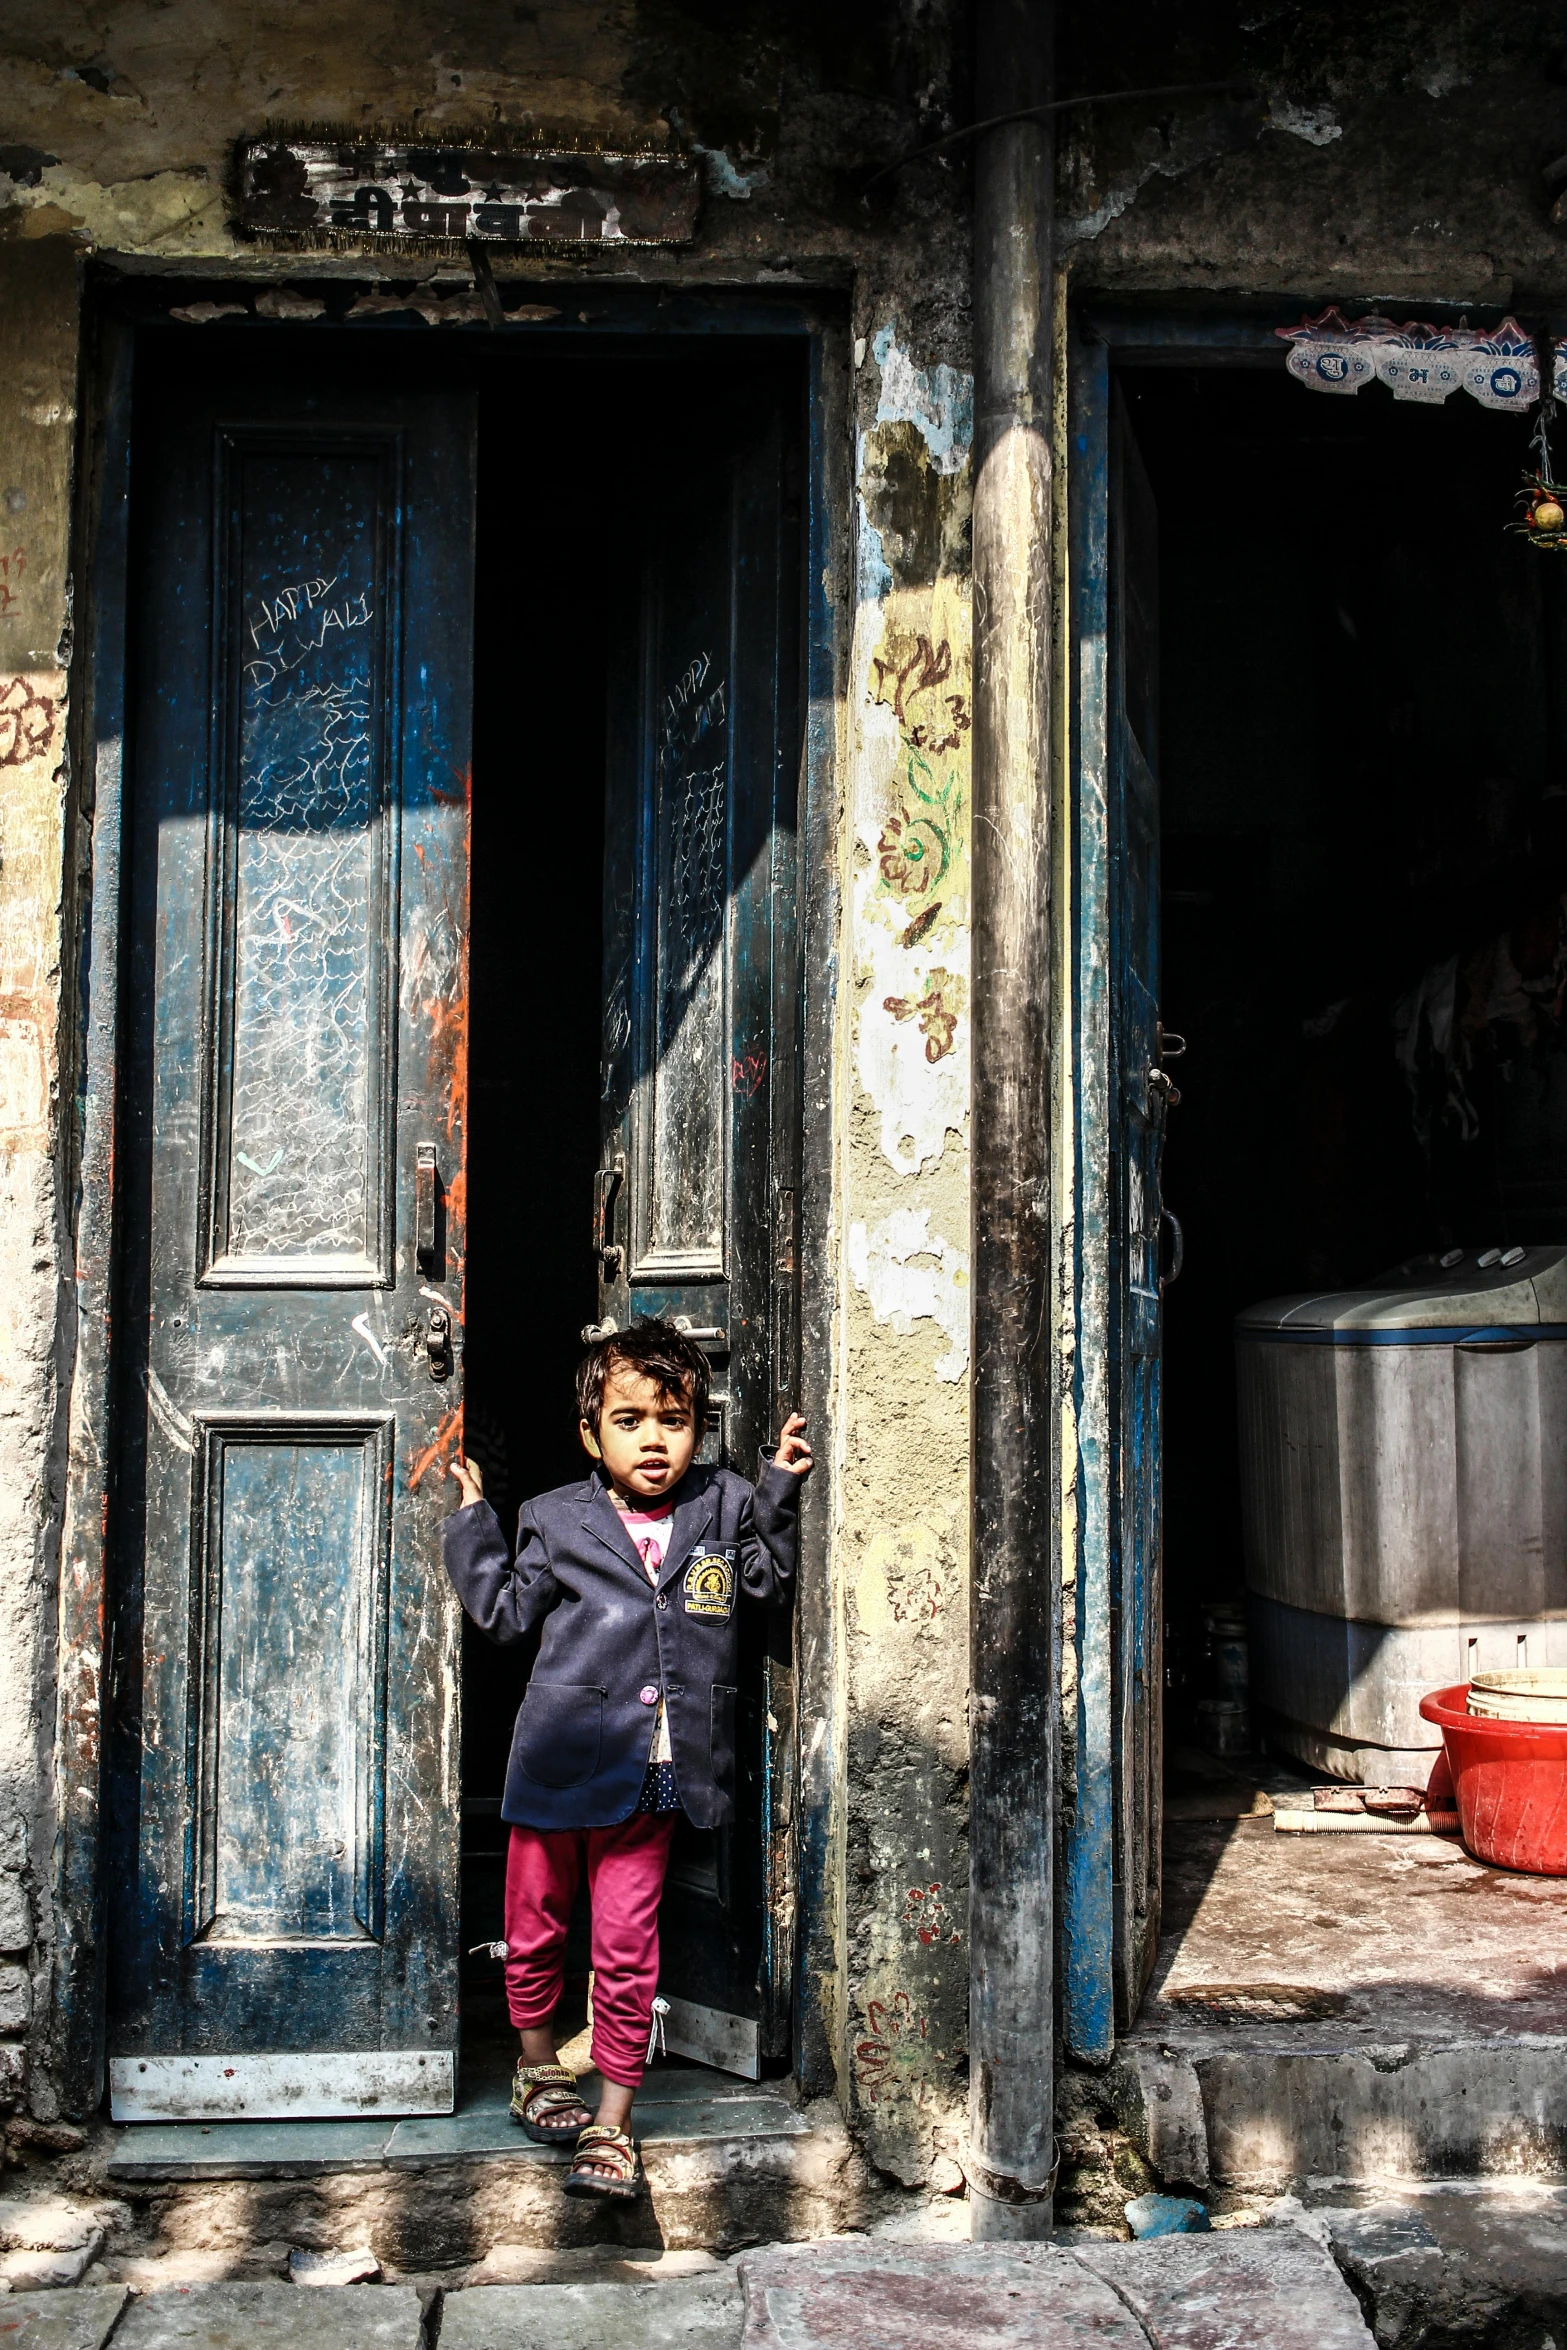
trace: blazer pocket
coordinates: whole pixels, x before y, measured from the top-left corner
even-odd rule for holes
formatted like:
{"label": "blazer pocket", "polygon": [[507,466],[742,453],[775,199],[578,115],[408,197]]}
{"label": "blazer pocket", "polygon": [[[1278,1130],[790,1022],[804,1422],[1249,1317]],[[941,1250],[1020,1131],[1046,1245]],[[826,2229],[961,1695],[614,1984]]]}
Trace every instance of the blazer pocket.
{"label": "blazer pocket", "polygon": [[716,1786],[725,1787],[732,1783],[735,1760],[735,1716],[737,1692],[735,1688],[714,1684],[711,1693],[711,1745],[712,1775]]}
{"label": "blazer pocket", "polygon": [[523,1704],[516,1739],[516,1759],[526,1776],[541,1786],[556,1789],[574,1788],[592,1779],[598,1769],[601,1749],[605,1692],[601,1686],[531,1683]]}

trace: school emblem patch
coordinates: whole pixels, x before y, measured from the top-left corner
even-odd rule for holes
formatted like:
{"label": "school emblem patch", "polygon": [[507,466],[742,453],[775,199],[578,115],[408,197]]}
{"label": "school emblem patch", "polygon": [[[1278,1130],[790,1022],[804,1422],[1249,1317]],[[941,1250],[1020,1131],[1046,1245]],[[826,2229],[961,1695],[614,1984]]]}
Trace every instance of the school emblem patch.
{"label": "school emblem patch", "polygon": [[686,1568],[682,1586],[685,1612],[689,1615],[726,1621],[732,1615],[735,1595],[735,1573],[731,1555],[710,1551],[694,1558]]}

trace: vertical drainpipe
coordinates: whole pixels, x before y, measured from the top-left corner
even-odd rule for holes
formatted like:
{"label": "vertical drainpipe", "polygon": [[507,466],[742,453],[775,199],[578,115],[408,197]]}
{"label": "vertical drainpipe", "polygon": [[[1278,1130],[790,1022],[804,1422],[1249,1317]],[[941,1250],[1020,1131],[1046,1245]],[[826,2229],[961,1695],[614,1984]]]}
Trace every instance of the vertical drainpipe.
{"label": "vertical drainpipe", "polygon": [[[975,2239],[1030,2239],[1051,2232],[1053,2175],[1053,1813],[1054,1687],[1048,1053],[1050,1010],[1051,391],[1053,143],[1049,117],[1003,124],[977,138],[973,270],[975,356],[973,840],[971,1846],[969,2186]],[[1050,101],[1050,0],[976,0],[976,118]]]}

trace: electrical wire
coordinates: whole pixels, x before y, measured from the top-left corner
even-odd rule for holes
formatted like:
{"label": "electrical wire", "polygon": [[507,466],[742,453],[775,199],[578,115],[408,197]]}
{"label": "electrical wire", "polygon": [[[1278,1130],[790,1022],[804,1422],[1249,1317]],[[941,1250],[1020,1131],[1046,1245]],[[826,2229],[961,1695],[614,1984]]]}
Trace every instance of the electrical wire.
{"label": "electrical wire", "polygon": [[861,195],[865,198],[880,181],[909,164],[966,139],[1013,122],[1030,120],[1084,106],[1225,91],[1257,95],[1257,85],[1249,80],[1224,80],[1084,94],[1009,111],[963,126],[909,152],[880,168],[866,183]]}

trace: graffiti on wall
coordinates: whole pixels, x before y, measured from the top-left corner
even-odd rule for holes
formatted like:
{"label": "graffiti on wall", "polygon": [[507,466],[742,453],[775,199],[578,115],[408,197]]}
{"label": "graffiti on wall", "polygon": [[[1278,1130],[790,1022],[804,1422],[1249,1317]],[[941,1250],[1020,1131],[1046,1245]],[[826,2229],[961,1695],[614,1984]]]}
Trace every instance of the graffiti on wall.
{"label": "graffiti on wall", "polygon": [[59,753],[63,675],[52,672],[0,674],[0,768],[6,780],[0,795],[0,1101],[0,1147],[41,1146],[46,1142],[53,1084],[56,989],[59,957],[58,917],[61,808]]}
{"label": "graffiti on wall", "polygon": [[917,2011],[908,1990],[899,1988],[886,1999],[871,1999],[866,2006],[866,2034],[855,2043],[854,2056],[855,2076],[867,2105],[877,2106],[894,2090],[904,2090],[920,2108],[928,2101],[932,2087],[926,2066],[929,2025],[926,2015]]}

